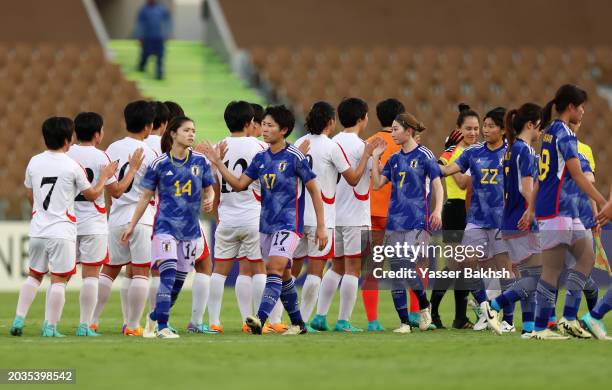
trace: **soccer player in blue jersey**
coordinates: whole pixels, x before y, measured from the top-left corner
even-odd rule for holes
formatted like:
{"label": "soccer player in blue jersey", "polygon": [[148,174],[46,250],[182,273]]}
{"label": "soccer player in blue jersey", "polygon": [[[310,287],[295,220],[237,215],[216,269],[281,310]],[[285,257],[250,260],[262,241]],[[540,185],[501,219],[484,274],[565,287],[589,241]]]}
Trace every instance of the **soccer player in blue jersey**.
{"label": "soccer player in blue jersey", "polygon": [[293,255],[303,231],[304,195],[307,188],[312,199],[317,223],[315,240],[321,250],[326,246],[328,238],[324,222],[324,212],[319,186],[304,154],[294,146],[286,142],[294,127],[295,119],[292,113],[283,105],[267,107],[262,124],[264,141],[269,144],[269,148],[258,153],[240,177],[236,177],[224,164],[218,153],[210,144],[206,143],[201,148],[235,192],[245,190],[255,179],[261,183],[261,202],[260,239],[263,257],[266,263],[267,279],[262,299],[257,315],[247,317],[246,322],[253,334],[262,334],[262,327],[276,303],[280,298],[290,318],[292,324],[284,334],[294,335],[307,332],[298,304],[297,291],[290,271]]}
{"label": "soccer player in blue jersey", "polygon": [[508,329],[509,323],[498,324],[498,311],[509,308],[513,311],[515,302],[521,300],[523,328],[523,334],[530,336],[534,325],[535,290],[541,271],[539,240],[537,234],[537,227],[533,222],[535,217],[528,212],[527,204],[534,202],[534,186],[537,175],[537,157],[531,145],[538,140],[541,118],[541,107],[533,103],[525,103],[520,108],[511,110],[507,113],[505,129],[508,148],[504,158],[504,203],[502,229],[502,236],[507,245],[510,259],[520,272],[520,278],[499,296],[491,301],[489,306],[485,306],[485,317],[492,328],[502,333],[504,328]]}
{"label": "soccer player in blue jersey", "polygon": [[[425,126],[410,114],[404,113],[397,116],[392,125],[392,137],[395,143],[401,146],[400,151],[392,155],[385,165],[381,173],[378,161],[386,147],[376,147],[373,157],[375,161],[372,171],[372,185],[375,190],[379,189],[387,183],[391,181],[392,189],[385,235],[385,245],[390,246],[407,243],[413,245],[427,244],[429,240],[429,231],[440,229],[443,198],[443,189],[440,178],[441,174],[432,151],[414,141],[414,134],[426,130]],[[399,333],[411,333],[407,303],[407,294],[403,281],[394,280],[392,284],[392,295],[395,307],[401,322],[400,327],[393,331]],[[406,280],[419,300],[419,318],[418,322],[420,330],[427,330],[431,323],[430,306],[421,280],[419,276]],[[413,259],[392,258],[389,263],[394,271],[404,268],[415,270],[418,255],[414,254]],[[428,193],[431,185],[433,189],[434,203],[433,210],[430,214]]]}
{"label": "soccer player in blue jersey", "polygon": [[[505,108],[499,107],[488,112],[485,116],[483,122],[483,134],[485,142],[476,144],[467,148],[459,158],[449,165],[440,167],[445,176],[460,172],[464,173],[469,171],[472,178],[472,189],[467,219],[467,225],[462,241],[462,245],[481,249],[484,254],[479,260],[479,265],[482,270],[505,271],[512,276],[511,265],[507,252],[507,247],[501,236],[501,232],[503,213],[504,180],[503,171],[503,158],[506,151],[506,144],[504,140],[504,124]],[[484,281],[478,278],[466,279],[466,283],[480,306],[481,311],[479,320],[474,326],[474,330],[480,331],[487,328],[487,322],[483,309],[488,304]],[[514,282],[511,277],[499,281],[504,291]],[[463,266],[471,267],[470,261]]]}
{"label": "soccer player in blue jersey", "polygon": [[179,336],[168,328],[168,320],[171,305],[178,295],[186,275],[194,267],[197,250],[197,242],[202,234],[199,223],[200,205],[204,197],[204,211],[211,211],[214,197],[213,186],[214,180],[210,165],[202,154],[190,150],[195,140],[195,127],[193,121],[186,117],[178,117],[171,121],[163,137],[172,137],[172,146],[169,152],[157,158],[149,167],[142,183],[143,192],[131,221],[122,236],[122,241],[126,243],[156,190],[159,192],[159,206],[153,229],[153,261],[159,265],[160,281],[155,308],[149,315],[150,320],[157,323],[157,331],[153,334],[159,338],[178,338]]}
{"label": "soccer player in blue jersey", "polygon": [[597,339],[604,340],[612,340],[607,334],[607,331],[603,322],[604,317],[612,308],[612,288],[609,288],[604,295],[589,312],[584,315],[581,319],[584,323],[586,327]]}
{"label": "soccer player in blue jersey", "polygon": [[[568,124],[580,122],[584,113],[584,105],[587,100],[587,92],[574,85],[567,84],[560,87],[555,96],[544,108],[542,118],[542,127],[546,128],[543,138],[539,162],[538,188],[535,205],[535,213],[539,226],[542,250],[542,275],[539,281],[536,292],[535,328],[534,339],[564,339],[568,338],[547,328],[549,319],[554,312],[559,278],[568,249],[577,260],[576,265],[568,274],[566,289],[580,293],[584,288],[594,263],[579,255],[586,250],[587,240],[584,233],[584,227],[579,218],[574,195],[566,193],[561,189],[571,181],[575,181],[578,187],[600,206],[604,206],[606,200],[587,178],[581,169],[577,147],[577,140],[574,132],[569,129]],[[568,327],[578,331],[580,324],[576,321],[568,321]],[[551,123],[553,105],[557,113],[557,118]]]}

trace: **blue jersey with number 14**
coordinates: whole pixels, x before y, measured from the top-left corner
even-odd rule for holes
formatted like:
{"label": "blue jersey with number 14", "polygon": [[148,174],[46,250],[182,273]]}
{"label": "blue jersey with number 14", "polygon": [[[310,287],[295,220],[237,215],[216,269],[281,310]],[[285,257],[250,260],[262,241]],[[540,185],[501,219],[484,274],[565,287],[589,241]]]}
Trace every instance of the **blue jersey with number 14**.
{"label": "blue jersey with number 14", "polygon": [[199,222],[202,189],[213,184],[214,180],[209,163],[203,155],[197,152],[190,151],[185,161],[173,158],[167,153],[157,158],[149,167],[141,184],[143,188],[152,191],[159,190],[159,204],[154,223],[153,234],[168,234],[179,240],[192,240],[201,237],[201,232]]}

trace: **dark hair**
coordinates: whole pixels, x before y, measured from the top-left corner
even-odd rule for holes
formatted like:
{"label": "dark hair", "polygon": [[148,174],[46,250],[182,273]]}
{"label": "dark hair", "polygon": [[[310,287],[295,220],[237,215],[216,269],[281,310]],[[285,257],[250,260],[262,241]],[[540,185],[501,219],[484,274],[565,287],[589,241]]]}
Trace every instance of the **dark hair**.
{"label": "dark hair", "polygon": [[72,140],[74,125],[72,119],[65,117],[50,117],[43,122],[42,129],[43,136],[46,147],[50,150],[57,150],[65,146],[66,141],[71,142]]}
{"label": "dark hair", "polygon": [[127,104],[124,110],[124,115],[127,131],[133,133],[140,133],[148,125],[152,125],[155,118],[155,112],[151,103],[143,100],[138,100]]}
{"label": "dark hair", "polygon": [[522,131],[526,123],[531,122],[535,124],[541,119],[541,107],[534,103],[525,103],[517,109],[513,109],[507,112],[505,120],[506,137],[510,145],[515,142],[516,138]]}
{"label": "dark hair", "polygon": [[170,118],[170,112],[166,104],[160,101],[156,101],[152,103],[155,111],[155,117],[153,123],[153,129],[159,129],[162,124],[169,122]]}
{"label": "dark hair", "polygon": [[378,103],[376,107],[376,111],[377,117],[382,127],[389,127],[398,115],[406,111],[404,105],[398,100],[394,98],[390,98],[382,101]]}
{"label": "dark hair", "polygon": [[566,110],[570,104],[574,105],[576,107],[584,103],[588,100],[587,92],[575,85],[569,84],[564,84],[557,91],[554,98],[549,102],[545,106],[542,110],[542,119],[541,128],[543,129],[547,127],[551,120],[552,116],[552,107],[555,106],[556,112],[560,114]]}
{"label": "dark hair", "polygon": [[74,122],[74,126],[76,134],[77,140],[84,142],[88,142],[92,140],[95,134],[101,132],[103,124],[103,120],[102,116],[97,113],[93,112],[81,112],[75,117]]}
{"label": "dark hair", "polygon": [[483,119],[483,121],[488,118],[492,120],[498,126],[502,129],[506,128],[505,127],[504,119],[506,114],[506,109],[503,107],[497,107],[487,112]]}
{"label": "dark hair", "polygon": [[353,97],[342,100],[338,107],[338,115],[341,125],[346,128],[354,127],[358,121],[364,119],[368,112],[368,107],[367,103],[363,100],[358,98]]}
{"label": "dark hair", "polygon": [[173,142],[171,135],[172,132],[176,132],[185,122],[189,121],[193,122],[193,120],[185,116],[179,116],[172,119],[169,123],[162,135],[160,143],[161,145],[161,149],[162,153],[168,153],[171,149]]}
{"label": "dark hair", "polygon": [[459,114],[456,122],[457,128],[460,128],[463,124],[466,118],[469,117],[476,117],[478,121],[479,120],[479,116],[477,112],[473,110],[472,110],[470,106],[464,103],[459,103],[458,108]]}
{"label": "dark hair", "polygon": [[334,119],[336,114],[334,107],[330,104],[324,101],[318,101],[313,105],[306,118],[305,126],[308,131],[312,134],[318,135],[322,133],[332,119]]}
{"label": "dark hair", "polygon": [[182,108],[178,103],[171,101],[165,101],[164,103],[168,109],[169,111],[169,121],[176,117],[183,116],[185,116],[184,110]]}
{"label": "dark hair", "polygon": [[264,116],[264,108],[259,104],[255,103],[251,103],[251,105],[254,111],[254,121],[260,125],[262,121]]}
{"label": "dark hair", "polygon": [[245,126],[248,126],[254,118],[254,112],[253,108],[251,104],[245,101],[231,101],[227,106],[224,113],[224,118],[226,125],[231,132],[238,132],[243,130]]}
{"label": "dark hair", "polygon": [[284,136],[285,139],[290,135],[294,127],[295,123],[295,119],[294,115],[286,106],[282,105],[276,106],[268,106],[265,110],[264,117],[270,115],[273,119],[279,126],[281,130],[286,128],[288,130]]}
{"label": "dark hair", "polygon": [[409,113],[401,113],[393,119],[398,122],[404,129],[410,128],[419,133],[426,130],[426,128],[423,123],[418,120],[415,116]]}

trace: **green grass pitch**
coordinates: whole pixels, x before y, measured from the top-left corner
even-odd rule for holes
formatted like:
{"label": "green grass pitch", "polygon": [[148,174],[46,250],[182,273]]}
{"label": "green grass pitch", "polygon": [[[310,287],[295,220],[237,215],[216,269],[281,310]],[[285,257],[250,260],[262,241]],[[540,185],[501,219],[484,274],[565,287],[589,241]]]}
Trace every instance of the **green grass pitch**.
{"label": "green grass pitch", "polygon": [[[62,339],[43,339],[39,335],[43,314],[44,294],[39,292],[28,317],[24,337],[16,338],[8,334],[17,298],[17,293],[0,293],[0,368],[75,368],[77,384],[67,388],[102,389],[196,389],[369,389],[404,388],[451,389],[504,388],[523,389],[609,388],[612,343],[592,340],[547,341],[521,340],[518,334],[498,336],[488,332],[445,330],[400,335],[390,332],[398,323],[388,290],[380,293],[380,318],[387,331],[382,333],[342,334],[330,332],[293,337],[277,335],[254,336],[240,333],[240,318],[233,289],[226,289],[222,313],[225,332],[219,335],[190,335],[183,330],[190,317],[191,301],[190,291],[184,291],[171,315],[171,323],[180,330],[181,338],[177,340],[161,340],[123,337],[120,333],[121,315],[118,292],[113,294],[103,316],[100,331],[104,336],[95,339],[78,338],[73,335],[78,322],[78,292],[68,292],[60,330],[69,337]],[[360,296],[352,319],[355,326],[366,327],[366,322]],[[452,323],[452,292],[443,301],[442,314],[446,324]],[[338,301],[337,295],[329,317],[332,327],[337,315]],[[40,385],[23,385],[18,388],[39,388]],[[605,324],[612,329],[612,319],[608,316]],[[517,323],[521,322],[517,307]]]}

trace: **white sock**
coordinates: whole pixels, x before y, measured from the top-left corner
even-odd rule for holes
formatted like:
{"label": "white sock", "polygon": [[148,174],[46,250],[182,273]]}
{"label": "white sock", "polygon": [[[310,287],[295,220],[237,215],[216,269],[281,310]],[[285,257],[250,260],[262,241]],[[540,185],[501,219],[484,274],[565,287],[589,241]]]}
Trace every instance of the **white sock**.
{"label": "white sock", "polygon": [[192,315],[191,322],[194,324],[201,324],[203,321],[203,317],[207,304],[209,294],[210,282],[210,276],[205,274],[196,273],[192,284]]}
{"label": "white sock", "polygon": [[238,275],[235,284],[235,292],[241,314],[242,322],[245,322],[247,316],[251,316],[253,313],[253,295],[252,287],[253,281],[251,276],[243,275]]}
{"label": "white sock", "polygon": [[[265,287],[267,275],[265,274],[256,274],[252,276],[252,289],[251,291],[253,312],[257,312],[261,303],[262,298]],[[282,308],[281,313],[282,315]]]}
{"label": "white sock", "polygon": [[339,284],[342,279],[342,276],[331,269],[329,269],[324,275],[322,279],[319,293],[319,297],[317,305],[317,315],[327,315],[332,301]]}
{"label": "white sock", "polygon": [[284,309],[283,305],[280,299],[279,299],[273,308],[268,318],[268,322],[271,324],[274,324],[282,322],[282,316]]}
{"label": "white sock", "polygon": [[126,324],[129,329],[137,329],[140,325],[140,320],[143,313],[146,302],[148,290],[148,277],[146,276],[139,275],[133,277],[129,289],[127,299],[128,306],[127,307],[127,313],[128,315]]}
{"label": "white sock", "polygon": [[220,325],[220,314],[222,303],[224,288],[225,281],[227,277],[223,275],[216,273],[212,273],[210,278],[209,297],[208,303],[209,323],[211,325]]}
{"label": "white sock", "polygon": [[120,290],[120,297],[123,319],[123,324],[127,324],[129,315],[129,301],[128,299],[129,289],[132,282],[132,279],[124,276],[122,282]]}
{"label": "white sock", "polygon": [[304,322],[308,322],[317,301],[319,288],[321,283],[321,278],[315,275],[308,274],[306,279],[302,288],[302,299],[300,307],[301,314]]}
{"label": "white sock", "polygon": [[93,314],[91,321],[92,324],[99,324],[100,317],[105,305],[110,297],[113,280],[105,274],[100,274],[98,282],[98,291],[97,302]]}
{"label": "white sock", "polygon": [[94,309],[95,309],[98,296],[98,277],[88,277],[83,280],[83,284],[80,291],[80,323],[84,323],[89,325],[91,321]]}
{"label": "white sock", "polygon": [[149,312],[153,312],[155,308],[157,296],[157,292],[160,284],[160,277],[158,276],[152,276],[151,279],[148,292],[149,308]]}
{"label": "white sock", "polygon": [[45,319],[49,325],[57,325],[61,317],[61,316],[65,301],[65,283],[53,283],[48,290],[48,295],[47,303],[45,309]]}
{"label": "white sock", "polygon": [[340,299],[339,320],[349,321],[351,317],[355,304],[358,292],[359,278],[353,275],[348,275],[344,274],[340,288]]}
{"label": "white sock", "polygon": [[16,315],[25,318],[37,293],[40,283],[38,280],[30,276],[26,280],[22,285],[20,289],[18,301],[16,311]]}

